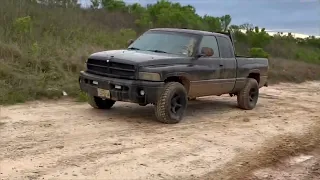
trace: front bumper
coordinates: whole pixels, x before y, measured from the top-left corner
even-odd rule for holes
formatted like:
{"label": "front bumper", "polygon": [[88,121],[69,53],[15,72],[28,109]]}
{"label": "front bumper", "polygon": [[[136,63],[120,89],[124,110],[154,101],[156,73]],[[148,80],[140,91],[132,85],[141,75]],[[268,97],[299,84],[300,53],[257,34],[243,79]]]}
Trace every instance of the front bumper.
{"label": "front bumper", "polygon": [[[134,103],[143,104],[156,103],[158,95],[160,94],[164,86],[164,82],[153,82],[137,80],[132,80],[122,79],[107,77],[100,76],[81,71],[80,74],[79,81],[80,89],[85,92],[92,96],[98,96],[98,88],[108,90],[110,91],[110,99],[117,101],[133,102]],[[142,90],[144,91],[144,95],[141,95],[140,92]],[[121,89],[117,89],[116,86],[121,87]]]}

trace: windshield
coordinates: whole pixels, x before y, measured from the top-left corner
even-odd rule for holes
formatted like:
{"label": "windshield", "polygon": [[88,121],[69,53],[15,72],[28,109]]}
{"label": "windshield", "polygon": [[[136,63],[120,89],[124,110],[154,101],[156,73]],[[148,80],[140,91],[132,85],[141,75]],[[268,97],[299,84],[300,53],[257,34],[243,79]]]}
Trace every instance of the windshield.
{"label": "windshield", "polygon": [[197,40],[197,36],[189,34],[178,33],[172,32],[147,32],[142,35],[129,46],[128,49],[136,50],[149,51],[161,53],[177,54],[178,55],[192,56]]}

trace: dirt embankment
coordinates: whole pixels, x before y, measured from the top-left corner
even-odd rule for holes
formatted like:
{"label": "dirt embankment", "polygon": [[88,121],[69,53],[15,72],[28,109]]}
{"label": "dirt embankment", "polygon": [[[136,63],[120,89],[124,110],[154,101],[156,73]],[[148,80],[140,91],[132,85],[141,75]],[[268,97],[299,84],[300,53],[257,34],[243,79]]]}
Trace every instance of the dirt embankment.
{"label": "dirt embankment", "polygon": [[[251,111],[244,111],[236,108],[236,98],[227,96],[202,98],[189,104],[187,117],[181,123],[173,125],[167,125],[156,122],[152,106],[142,107],[133,104],[123,103],[117,103],[114,108],[108,111],[94,110],[84,103],[78,103],[68,100],[45,102],[41,101],[6,107],[1,107],[0,132],[0,179],[145,179],[206,178],[214,179],[245,176],[252,179],[276,179],[269,175],[278,171],[278,177],[288,174],[292,180],[300,178],[293,173],[301,169],[287,171],[295,166],[289,166],[285,156],[298,154],[302,150],[310,150],[315,148],[317,137],[311,127],[320,120],[320,82],[310,82],[302,84],[282,84],[261,89],[261,95],[257,107]],[[317,150],[309,154],[307,159],[315,163],[300,164],[296,166],[306,166],[305,177],[317,176]],[[275,167],[273,163],[281,163]],[[306,131],[311,136],[306,136]]]}

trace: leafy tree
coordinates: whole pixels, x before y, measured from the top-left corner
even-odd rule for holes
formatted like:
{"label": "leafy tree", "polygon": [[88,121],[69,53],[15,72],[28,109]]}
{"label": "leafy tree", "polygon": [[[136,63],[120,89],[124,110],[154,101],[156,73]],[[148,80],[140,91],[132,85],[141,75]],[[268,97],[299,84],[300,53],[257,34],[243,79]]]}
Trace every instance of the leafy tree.
{"label": "leafy tree", "polygon": [[91,0],[91,8],[94,9],[98,9],[99,8],[101,4],[101,0]]}
{"label": "leafy tree", "polygon": [[60,6],[65,8],[80,7],[80,5],[79,5],[77,0],[36,0],[37,2],[47,5],[56,6]]}
{"label": "leafy tree", "polygon": [[154,4],[148,4],[146,8],[146,10],[143,16],[139,18],[138,22],[140,26],[145,25],[149,27],[150,27],[151,24],[153,27],[169,27],[190,28],[198,28],[202,25],[201,18],[199,15],[195,14],[195,8],[189,5],[187,6],[183,6],[179,3],[173,3],[167,0],[161,0]]}
{"label": "leafy tree", "polygon": [[229,29],[233,31],[239,31],[240,29],[241,28],[237,25],[230,25]]}
{"label": "leafy tree", "polygon": [[262,28],[260,32],[259,27],[256,26],[254,30],[248,30],[246,34],[247,34],[249,41],[251,47],[263,48],[264,47],[270,42],[271,38],[269,34],[265,31],[265,28]]}
{"label": "leafy tree", "polygon": [[146,12],[146,9],[143,7],[138,3],[136,3],[126,6],[129,8],[127,8],[129,13],[132,13],[137,15],[141,15]]}
{"label": "leafy tree", "polygon": [[101,0],[101,3],[104,8],[108,11],[126,11],[127,9],[125,2],[121,0]]}
{"label": "leafy tree", "polygon": [[220,20],[223,31],[227,31],[230,24],[232,20],[232,19],[230,15],[225,15],[221,17],[220,16]]}
{"label": "leafy tree", "polygon": [[204,30],[213,31],[220,31],[222,30],[222,26],[221,25],[220,20],[219,18],[206,15],[203,15],[205,16],[201,19],[204,21]]}
{"label": "leafy tree", "polygon": [[238,27],[241,29],[248,31],[249,30],[253,30],[254,28],[254,26],[253,25],[248,23],[243,23],[245,24],[242,24]]}
{"label": "leafy tree", "polygon": [[319,48],[320,50],[320,39],[319,38],[315,38],[315,36],[311,36],[306,39],[305,40],[305,44],[310,45],[308,46]]}

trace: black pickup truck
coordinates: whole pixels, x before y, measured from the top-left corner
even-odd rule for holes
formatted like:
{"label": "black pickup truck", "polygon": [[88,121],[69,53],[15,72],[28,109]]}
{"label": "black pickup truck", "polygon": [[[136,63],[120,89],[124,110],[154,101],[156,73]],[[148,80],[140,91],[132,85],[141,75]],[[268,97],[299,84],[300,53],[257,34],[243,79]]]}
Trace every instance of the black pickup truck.
{"label": "black pickup truck", "polygon": [[87,93],[89,97],[89,103],[93,108],[104,109],[110,109],[116,101],[123,101],[136,103],[142,106],[152,103],[155,107],[155,114],[158,121],[165,123],[177,123],[181,121],[184,116],[187,106],[189,100],[198,97],[227,94],[231,96],[237,95],[238,107],[246,110],[250,110],[254,108],[258,100],[259,90],[262,86],[267,86],[268,64],[268,59],[264,58],[253,58],[236,56],[231,32],[217,33],[204,31],[184,29],[166,28],[158,28],[148,30],[135,40],[130,40],[128,48],[120,50],[112,50],[94,53],[87,59],[86,66],[86,70],[80,72],[79,82],[81,90]]}

